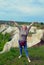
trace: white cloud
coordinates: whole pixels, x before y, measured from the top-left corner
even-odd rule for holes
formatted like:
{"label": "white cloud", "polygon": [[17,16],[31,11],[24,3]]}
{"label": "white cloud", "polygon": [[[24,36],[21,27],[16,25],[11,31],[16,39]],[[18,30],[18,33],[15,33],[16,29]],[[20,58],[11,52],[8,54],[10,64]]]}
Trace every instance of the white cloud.
{"label": "white cloud", "polygon": [[32,7],[20,6],[15,7],[20,11],[26,14],[31,15],[37,15],[44,14],[43,11],[44,13],[44,8],[38,7]]}

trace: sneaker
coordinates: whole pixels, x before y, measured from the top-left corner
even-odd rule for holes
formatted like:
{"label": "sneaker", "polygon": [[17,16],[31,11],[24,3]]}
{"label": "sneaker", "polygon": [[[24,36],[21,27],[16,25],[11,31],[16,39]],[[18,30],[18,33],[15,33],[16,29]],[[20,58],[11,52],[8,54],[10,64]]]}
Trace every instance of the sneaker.
{"label": "sneaker", "polygon": [[28,57],[28,62],[32,62],[31,61]]}
{"label": "sneaker", "polygon": [[18,58],[20,59],[22,56],[21,54]]}

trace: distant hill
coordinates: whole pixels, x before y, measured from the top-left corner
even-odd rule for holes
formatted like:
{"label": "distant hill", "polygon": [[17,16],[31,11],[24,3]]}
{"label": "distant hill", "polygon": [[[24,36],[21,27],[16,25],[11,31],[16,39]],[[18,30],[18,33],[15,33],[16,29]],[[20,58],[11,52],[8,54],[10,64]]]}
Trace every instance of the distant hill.
{"label": "distant hill", "polygon": [[[15,22],[16,22],[20,25],[24,24],[28,25],[32,22],[27,22],[17,21],[8,21],[0,20],[0,24],[5,24],[14,25]],[[36,26],[38,28],[44,29],[44,22],[35,22],[33,26]]]}
{"label": "distant hill", "polygon": [[28,24],[32,22],[27,22],[15,21],[8,21],[0,20],[0,24],[11,23],[18,22],[16,23],[23,24]]}

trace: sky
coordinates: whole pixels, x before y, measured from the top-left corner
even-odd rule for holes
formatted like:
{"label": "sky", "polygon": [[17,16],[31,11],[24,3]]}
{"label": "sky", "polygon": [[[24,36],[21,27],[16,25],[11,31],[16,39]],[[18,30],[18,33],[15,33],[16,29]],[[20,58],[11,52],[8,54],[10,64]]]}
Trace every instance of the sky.
{"label": "sky", "polygon": [[44,0],[0,0],[0,20],[9,20],[18,21],[29,22],[32,21],[30,22],[35,21],[44,22]]}

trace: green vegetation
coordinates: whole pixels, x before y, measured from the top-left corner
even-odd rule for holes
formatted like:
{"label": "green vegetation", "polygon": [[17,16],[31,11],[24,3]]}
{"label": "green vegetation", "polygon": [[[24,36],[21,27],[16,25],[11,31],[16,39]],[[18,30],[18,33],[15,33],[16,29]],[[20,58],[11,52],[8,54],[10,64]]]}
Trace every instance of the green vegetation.
{"label": "green vegetation", "polygon": [[[42,22],[40,23],[36,22],[32,25],[35,26],[39,29],[44,29],[44,23]],[[32,23],[30,22],[17,22],[19,25],[26,24],[26,25],[30,25]]]}
{"label": "green vegetation", "polygon": [[17,22],[19,25],[23,25],[24,24],[28,25],[32,22]]}
{"label": "green vegetation", "polygon": [[44,29],[44,23],[40,22],[42,23],[35,23],[34,26],[35,26],[39,29]]}
{"label": "green vegetation", "polygon": [[[30,58],[32,62],[30,63],[28,62],[26,57],[25,56],[24,49],[23,52],[23,57],[20,59],[18,59],[19,53],[19,48],[10,48],[12,49],[8,52],[6,52],[2,54],[0,54],[0,65],[44,65],[44,46],[40,46],[42,47],[34,47],[28,48],[28,53],[29,51]],[[1,32],[0,35],[0,50],[1,52],[6,42],[11,40],[11,34],[6,33],[4,36]],[[35,23],[34,26],[37,26],[38,30],[39,28],[43,29],[44,28],[44,24],[42,23]],[[30,36],[35,33],[30,32],[29,35]],[[19,26],[21,24],[20,22]],[[24,24],[25,24],[25,23],[21,23]],[[26,24],[27,24],[28,23],[26,23]],[[29,23],[28,24],[29,26]]]}
{"label": "green vegetation", "polygon": [[23,55],[21,59],[18,59],[19,53],[19,49],[17,48],[13,48],[8,52],[4,53],[0,55],[0,65],[44,65],[44,46],[40,46],[42,47],[36,47],[28,48],[28,53],[29,51],[30,58],[32,62],[30,64],[28,61],[26,57],[25,56],[24,49],[23,51]]}
{"label": "green vegetation", "polygon": [[[34,47],[28,48],[28,53],[29,51],[30,58],[32,62],[30,64],[28,61],[26,57],[25,56],[24,49],[23,51],[23,55],[21,59],[18,59],[19,53],[19,49],[17,48],[10,48],[12,49],[8,52],[6,52],[2,54],[0,54],[0,65],[44,65],[44,46],[40,46],[42,47]],[[7,33],[4,35],[0,33],[0,52],[3,48],[5,43],[10,40],[10,34]],[[31,33],[30,32],[30,34],[31,34]]]}
{"label": "green vegetation", "polygon": [[[8,52],[6,52],[2,54],[0,54],[0,65],[44,65],[44,46],[39,47],[38,45],[38,47],[34,47],[28,48],[29,55],[32,62],[30,64],[28,61],[25,55],[24,50],[23,51],[23,55],[21,59],[18,59],[19,53],[19,48],[10,48],[12,49]],[[4,35],[0,33],[0,52],[3,48],[5,43],[10,40],[10,34],[7,33]],[[31,33],[30,32],[30,34],[31,34]]]}
{"label": "green vegetation", "polygon": [[0,35],[0,52],[2,50],[6,42],[10,40],[10,34],[6,33],[4,36],[1,32]]}
{"label": "green vegetation", "polygon": [[30,37],[33,35],[31,34],[36,34],[36,30],[33,31],[35,32],[31,32],[31,30],[28,35]]}
{"label": "green vegetation", "polygon": [[[5,24],[5,23],[11,26],[14,26],[14,22],[16,22],[20,25],[24,24],[29,25],[32,23],[30,22],[25,22],[21,21],[23,22],[19,21],[6,21],[0,20],[0,24]],[[41,23],[37,22],[34,22],[36,23],[32,26],[35,26],[39,29],[44,29],[44,22],[39,22]]]}
{"label": "green vegetation", "polygon": [[29,32],[28,36],[30,36],[31,38],[32,34],[36,34],[33,32]]}

